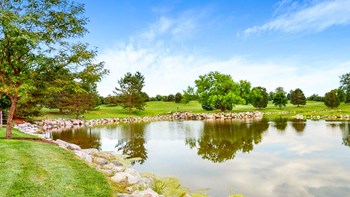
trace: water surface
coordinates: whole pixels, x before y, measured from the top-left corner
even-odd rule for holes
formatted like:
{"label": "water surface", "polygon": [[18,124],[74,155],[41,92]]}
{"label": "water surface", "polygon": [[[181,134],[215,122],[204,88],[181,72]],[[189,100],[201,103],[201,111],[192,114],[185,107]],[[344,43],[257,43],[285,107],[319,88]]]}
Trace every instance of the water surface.
{"label": "water surface", "polygon": [[301,121],[288,121],[284,119],[279,119],[275,121],[256,121],[244,122],[227,120],[223,121],[171,121],[124,124],[92,128],[77,129],[63,132],[55,132],[51,134],[54,139],[58,138],[78,144],[83,148],[97,148],[101,150],[114,151],[132,156],[141,158],[141,160],[134,163],[134,167],[141,172],[150,172],[162,176],[172,176],[181,179],[182,183],[193,190],[206,189],[208,194],[220,197],[238,193],[249,196],[350,196],[350,188],[350,129],[349,122]]}

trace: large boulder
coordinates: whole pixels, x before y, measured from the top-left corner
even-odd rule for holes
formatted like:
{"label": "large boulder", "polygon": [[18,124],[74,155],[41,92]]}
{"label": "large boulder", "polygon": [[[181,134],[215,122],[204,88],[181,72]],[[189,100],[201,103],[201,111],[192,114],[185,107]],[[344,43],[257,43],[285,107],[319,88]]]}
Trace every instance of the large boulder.
{"label": "large boulder", "polygon": [[58,146],[69,149],[74,150],[81,150],[80,146],[79,146],[75,144],[69,143],[59,139],[58,138],[55,142]]}
{"label": "large boulder", "polygon": [[128,169],[125,170],[125,172],[120,172],[115,174],[111,179],[113,181],[119,183],[124,182],[122,183],[132,184],[136,184],[142,180],[141,176],[136,170],[128,168]]}

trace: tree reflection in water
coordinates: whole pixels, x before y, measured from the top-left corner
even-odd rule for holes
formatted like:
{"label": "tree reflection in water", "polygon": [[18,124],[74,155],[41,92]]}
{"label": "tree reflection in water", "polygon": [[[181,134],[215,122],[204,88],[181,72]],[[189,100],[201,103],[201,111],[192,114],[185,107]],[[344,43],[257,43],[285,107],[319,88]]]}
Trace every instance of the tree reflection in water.
{"label": "tree reflection in water", "polygon": [[100,132],[93,132],[92,133],[91,128],[84,127],[82,128],[78,128],[70,130],[72,131],[52,132],[52,137],[54,140],[59,139],[61,139],[65,141],[79,145],[82,149],[89,148],[95,148],[99,150],[101,149]]}
{"label": "tree reflection in water", "polygon": [[141,159],[132,162],[132,164],[138,163],[143,164],[148,157],[147,156],[147,150],[145,147],[146,142],[144,136],[146,124],[141,122],[134,122],[136,123],[125,124],[121,124],[120,127],[122,133],[123,138],[118,140],[116,147],[118,151],[122,151],[122,153],[129,156],[128,158],[139,158]]}
{"label": "tree reflection in water", "polygon": [[306,126],[306,120],[293,120],[291,123],[292,127],[294,128],[297,133],[297,134],[302,135],[303,132]]}
{"label": "tree reflection in water", "polygon": [[279,133],[283,134],[285,131],[288,125],[288,119],[286,118],[279,117],[281,118],[274,119],[274,126],[277,130]]}
{"label": "tree reflection in water", "polygon": [[343,143],[345,146],[349,146],[350,148],[350,122],[347,122],[343,123],[339,125],[342,130],[342,135]]}
{"label": "tree reflection in water", "polygon": [[203,158],[211,161],[215,163],[218,163],[233,159],[238,151],[247,152],[253,151],[254,144],[260,143],[262,139],[262,133],[268,129],[269,125],[268,121],[258,121],[253,124],[247,122],[227,120],[219,121],[204,121],[204,125],[201,137],[197,140],[194,138],[186,138],[186,144],[191,148],[197,148],[197,154]]}

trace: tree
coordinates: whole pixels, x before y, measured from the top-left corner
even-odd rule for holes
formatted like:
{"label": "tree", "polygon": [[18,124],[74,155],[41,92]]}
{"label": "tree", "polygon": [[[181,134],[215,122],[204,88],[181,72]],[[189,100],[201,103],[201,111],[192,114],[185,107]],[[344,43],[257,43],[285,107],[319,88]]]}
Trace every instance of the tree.
{"label": "tree", "polygon": [[293,105],[297,105],[299,108],[299,105],[305,105],[306,103],[306,98],[302,90],[298,88],[293,91],[291,90],[290,96],[291,98],[291,102]]}
{"label": "tree", "polygon": [[211,72],[205,75],[199,76],[199,79],[195,80],[195,82],[197,89],[197,93],[199,97],[199,101],[202,105],[202,109],[212,109],[210,108],[220,109],[221,111],[230,110],[232,109],[233,105],[238,104],[244,104],[245,100],[240,96],[240,89],[239,84],[235,83],[232,79],[230,75],[222,74],[218,72]]}
{"label": "tree", "polygon": [[332,110],[334,107],[338,107],[340,105],[340,101],[337,95],[337,89],[333,89],[335,90],[331,90],[331,91],[326,93],[325,96],[324,103],[326,106],[331,108]]}
{"label": "tree", "polygon": [[180,103],[182,99],[183,98],[181,93],[179,92],[175,94],[175,103]]}
{"label": "tree", "polygon": [[167,101],[169,102],[173,102],[175,100],[175,96],[172,94],[171,94],[167,96]]}
{"label": "tree", "polygon": [[114,93],[117,94],[118,100],[118,102],[123,108],[128,110],[130,115],[133,108],[140,110],[144,110],[144,106],[146,105],[145,100],[146,100],[144,91],[143,93],[142,90],[143,86],[144,88],[144,77],[140,72],[136,72],[134,75],[129,72],[127,73],[118,82],[118,83],[120,87],[118,89],[116,86]]}
{"label": "tree", "polygon": [[337,90],[337,94],[339,98],[340,102],[345,102],[346,100],[346,95],[343,89],[344,88],[339,87]]}
{"label": "tree", "polygon": [[183,91],[182,100],[182,102],[186,104],[193,100],[197,100],[198,99],[194,89],[193,87],[188,86],[186,90]]}
{"label": "tree", "polygon": [[250,101],[254,107],[259,108],[266,108],[268,103],[269,97],[269,96],[265,88],[258,86],[260,87],[254,87],[251,91],[250,97]]}
{"label": "tree", "polygon": [[273,102],[275,106],[279,106],[281,109],[281,107],[286,105],[288,102],[288,100],[286,96],[286,93],[282,87],[277,87],[273,97]]}
{"label": "tree", "polygon": [[239,84],[240,90],[240,97],[244,99],[245,100],[245,104],[248,105],[250,102],[250,97],[251,87],[251,83],[249,81],[245,80],[240,80]]}
{"label": "tree", "polygon": [[83,5],[75,3],[69,0],[52,1],[42,0],[8,0],[2,2],[0,8],[0,92],[7,95],[11,101],[8,117],[6,131],[6,138],[12,138],[12,121],[18,101],[26,99],[30,97],[29,91],[35,89],[34,83],[38,77],[51,68],[63,69],[67,69],[72,72],[78,70],[89,65],[93,65],[92,60],[96,53],[87,50],[87,44],[77,43],[72,43],[87,32],[85,26],[88,20],[82,16],[84,9]]}
{"label": "tree", "polygon": [[341,86],[340,86],[344,91],[346,95],[345,102],[346,103],[350,103],[350,73],[347,73],[345,74],[341,76],[340,75],[340,80]]}

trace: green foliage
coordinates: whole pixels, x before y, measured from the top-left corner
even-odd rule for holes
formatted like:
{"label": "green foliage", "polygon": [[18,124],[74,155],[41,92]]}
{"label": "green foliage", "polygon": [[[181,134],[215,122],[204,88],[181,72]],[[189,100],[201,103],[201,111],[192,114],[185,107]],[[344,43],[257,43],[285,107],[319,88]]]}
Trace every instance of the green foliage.
{"label": "green foliage", "polygon": [[7,95],[1,95],[0,93],[0,111],[3,110],[4,110],[9,108],[11,104],[11,100],[9,99]]}
{"label": "green foliage", "polygon": [[188,86],[186,90],[183,91],[182,100],[180,101],[186,104],[190,102],[191,101],[196,100],[198,99],[194,89],[193,87]]}
{"label": "green foliage", "polygon": [[339,87],[337,90],[337,94],[339,98],[340,102],[345,102],[346,100],[346,95],[343,89],[344,88]]}
{"label": "green foliage", "polygon": [[239,84],[235,83],[232,79],[230,75],[225,75],[218,72],[210,72],[210,73],[199,77],[195,82],[197,89],[197,94],[199,97],[199,102],[207,109],[213,108],[218,109],[222,111],[230,110],[236,104],[242,104],[246,102],[240,95],[240,89]]}
{"label": "green foliage", "polygon": [[179,92],[175,94],[175,99],[174,97],[175,103],[180,103],[183,97],[181,93],[180,94]]}
{"label": "green foliage", "polygon": [[245,104],[248,105],[250,102],[251,87],[251,83],[248,81],[244,80],[240,80],[239,84],[240,90],[240,97],[244,99],[245,100]]}
{"label": "green foliage", "polygon": [[83,4],[78,4],[69,0],[54,1],[40,0],[25,0],[15,1],[12,0],[3,2],[0,9],[0,93],[7,95],[11,101],[11,106],[9,112],[7,130],[9,139],[11,136],[11,125],[17,104],[23,104],[19,107],[26,113],[34,113],[39,105],[46,105],[50,102],[55,103],[53,98],[57,98],[61,91],[81,92],[83,90],[90,92],[95,88],[94,82],[99,81],[102,75],[96,75],[96,72],[108,73],[103,68],[103,63],[94,64],[95,51],[88,50],[87,44],[73,42],[84,35],[87,31],[84,26],[86,25],[87,19],[82,16],[84,9]]}
{"label": "green foliage", "polygon": [[175,96],[172,94],[171,94],[167,96],[167,101],[170,102],[174,102],[175,100]]}
{"label": "green foliage", "polygon": [[79,117],[88,111],[93,110],[97,105],[99,98],[97,94],[93,92],[91,93],[86,93],[62,92],[62,93],[59,99],[57,99],[57,107],[63,111],[67,111],[71,113],[75,114],[76,118],[81,118]]}
{"label": "green foliage", "polygon": [[258,86],[260,87],[255,87],[251,90],[250,97],[250,101],[254,107],[261,109],[262,108],[266,108],[268,103],[269,96],[265,88]]}
{"label": "green foliage", "polygon": [[119,87],[120,88],[115,88],[115,93],[117,94],[118,102],[123,108],[128,110],[129,114],[131,114],[132,109],[144,110],[146,98],[145,95],[146,95],[143,91],[142,93],[142,89],[144,86],[144,77],[140,72],[136,72],[133,76],[129,71],[127,74],[118,81]]}
{"label": "green foliage", "polygon": [[306,99],[312,101],[316,101],[323,102],[324,101],[324,97],[318,95],[318,94],[314,94],[312,95]]}
{"label": "green foliage", "polygon": [[306,103],[306,98],[302,90],[298,88],[293,91],[292,90],[290,95],[291,97],[291,102],[293,105],[297,105],[299,108],[299,105],[305,105]]}
{"label": "green foliage", "polygon": [[284,91],[282,87],[277,87],[273,97],[273,103],[275,106],[279,106],[280,109],[282,106],[286,106],[286,105],[288,102],[288,100],[286,96],[286,92]]}
{"label": "green foliage", "polygon": [[347,73],[345,74],[341,76],[340,75],[340,80],[341,86],[340,86],[344,91],[346,95],[345,100],[346,103],[350,103],[350,73]]}
{"label": "green foliage", "polygon": [[334,107],[338,107],[340,105],[340,101],[338,96],[337,95],[337,89],[335,89],[325,94],[325,98],[324,103],[327,107],[329,107],[333,109]]}

